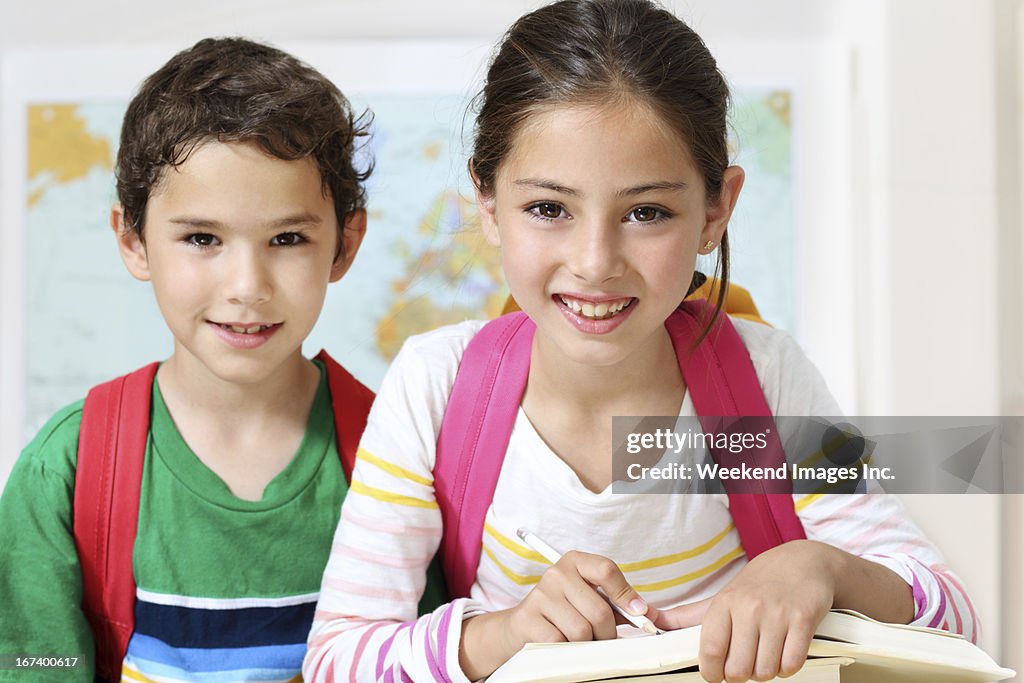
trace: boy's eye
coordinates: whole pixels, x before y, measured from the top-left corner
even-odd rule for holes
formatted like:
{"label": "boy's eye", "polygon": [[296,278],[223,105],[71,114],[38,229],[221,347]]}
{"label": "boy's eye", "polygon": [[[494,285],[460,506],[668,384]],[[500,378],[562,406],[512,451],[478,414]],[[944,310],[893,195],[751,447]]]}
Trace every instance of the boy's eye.
{"label": "boy's eye", "polygon": [[294,246],[304,241],[304,239],[301,234],[294,232],[290,232],[277,235],[270,241],[273,246]]}
{"label": "boy's eye", "polygon": [[666,212],[657,208],[649,206],[643,206],[633,209],[628,216],[628,220],[641,223],[650,222],[666,217]]}
{"label": "boy's eye", "polygon": [[203,248],[214,246],[218,239],[214,235],[206,233],[196,233],[186,236],[185,241],[190,245]]}
{"label": "boy's eye", "polygon": [[551,220],[562,217],[565,212],[563,208],[558,204],[550,202],[540,202],[529,207],[529,211],[534,215],[540,218]]}

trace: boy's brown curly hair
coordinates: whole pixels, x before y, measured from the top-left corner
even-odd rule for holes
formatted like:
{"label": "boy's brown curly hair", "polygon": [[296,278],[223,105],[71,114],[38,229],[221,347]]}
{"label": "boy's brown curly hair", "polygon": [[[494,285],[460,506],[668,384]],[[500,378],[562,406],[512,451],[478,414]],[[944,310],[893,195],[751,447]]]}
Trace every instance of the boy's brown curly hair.
{"label": "boy's brown curly hair", "polygon": [[115,172],[118,197],[125,214],[126,228],[143,236],[147,202],[166,169],[184,163],[195,148],[208,141],[254,143],[272,156],[286,160],[312,158],[320,171],[325,196],[333,198],[340,231],[348,215],[366,206],[364,183],[372,171],[372,162],[363,171],[356,168],[354,156],[358,139],[367,136],[371,118],[367,112],[357,118],[342,92],[318,71],[281,50],[242,38],[205,39],[177,54],[146,80],[130,103],[123,122]]}

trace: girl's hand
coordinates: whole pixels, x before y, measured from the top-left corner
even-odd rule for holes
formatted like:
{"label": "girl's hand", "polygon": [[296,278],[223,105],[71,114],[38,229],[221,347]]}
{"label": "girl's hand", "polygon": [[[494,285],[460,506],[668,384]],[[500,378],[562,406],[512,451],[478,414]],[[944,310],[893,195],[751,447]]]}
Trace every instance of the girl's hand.
{"label": "girl's hand", "polygon": [[762,553],[753,560],[717,595],[706,600],[654,613],[655,624],[662,629],[675,629],[702,624],[699,663],[702,678],[712,683],[754,680],[761,681],[793,674],[803,666],[815,630],[833,604],[836,590],[836,549],[823,543],[801,540],[787,543]]}
{"label": "girl's hand", "polygon": [[[608,600],[613,601],[629,613],[639,615],[649,612],[647,604],[628,583],[615,563],[603,556],[573,551],[565,554],[559,561],[544,572],[540,581],[516,607],[468,619],[464,623],[459,659],[464,672],[471,681],[484,677],[506,661],[528,642],[558,642],[614,639],[617,635],[616,624],[627,622],[609,606]],[[597,588],[602,588],[608,599],[598,593]]]}
{"label": "girl's hand", "polygon": [[[527,642],[548,642],[581,641],[613,639],[617,637],[616,624],[627,622],[613,610],[607,601],[613,601],[630,614],[640,615],[647,612],[648,606],[628,583],[616,564],[604,556],[573,551],[565,554],[557,563],[546,570],[538,583],[520,604],[511,609],[506,626],[506,643],[516,651]],[[600,587],[607,596],[607,600],[597,592]]]}

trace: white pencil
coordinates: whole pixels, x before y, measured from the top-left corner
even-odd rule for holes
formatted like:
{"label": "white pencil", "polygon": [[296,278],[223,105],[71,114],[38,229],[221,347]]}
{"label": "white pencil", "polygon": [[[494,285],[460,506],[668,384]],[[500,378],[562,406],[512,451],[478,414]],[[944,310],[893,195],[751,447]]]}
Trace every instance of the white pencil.
{"label": "white pencil", "polygon": [[[549,562],[555,565],[563,556],[545,542],[525,528],[519,527],[516,532],[517,536],[526,544],[545,558]],[[650,619],[643,615],[633,615],[627,612],[610,599],[607,600],[614,610],[635,626],[648,633],[654,635],[663,633],[653,623]],[[609,597],[597,586],[596,590],[606,597]]]}

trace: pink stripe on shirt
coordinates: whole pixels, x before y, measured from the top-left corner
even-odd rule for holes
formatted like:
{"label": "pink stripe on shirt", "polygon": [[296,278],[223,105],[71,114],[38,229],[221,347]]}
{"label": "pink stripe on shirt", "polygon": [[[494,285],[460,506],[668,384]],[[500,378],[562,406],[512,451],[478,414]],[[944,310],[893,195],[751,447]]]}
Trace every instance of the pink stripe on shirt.
{"label": "pink stripe on shirt", "polygon": [[405,591],[398,589],[392,589],[355,583],[332,577],[324,577],[323,587],[329,590],[395,602],[416,604],[419,597],[414,591]]}
{"label": "pink stripe on shirt", "polygon": [[[350,683],[358,683],[357,674],[358,667],[364,651],[372,635],[380,628],[391,622],[379,622],[371,625],[361,636],[354,651],[349,672],[349,679]],[[331,634],[332,637],[337,634]]]}

